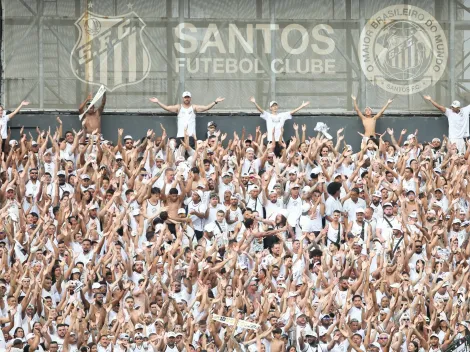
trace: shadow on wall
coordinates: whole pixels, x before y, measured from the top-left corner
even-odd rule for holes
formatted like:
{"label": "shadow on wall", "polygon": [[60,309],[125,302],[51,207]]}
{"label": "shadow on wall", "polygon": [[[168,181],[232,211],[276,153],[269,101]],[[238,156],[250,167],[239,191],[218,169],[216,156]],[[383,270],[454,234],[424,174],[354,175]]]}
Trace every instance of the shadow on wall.
{"label": "shadow on wall", "polygon": [[[124,135],[130,134],[134,139],[144,137],[148,129],[153,129],[157,135],[161,133],[160,122],[166,128],[168,136],[176,136],[176,115],[161,115],[155,116],[131,114],[105,114],[102,118],[102,131],[104,138],[115,141],[117,137],[117,128],[124,128]],[[293,119],[286,122],[284,128],[284,136],[286,140],[295,134],[293,127],[294,122],[298,124],[300,137],[302,124],[307,124],[307,136],[316,136],[314,129],[317,122],[324,122],[330,128],[328,132],[333,136],[336,143],[336,131],[344,127],[345,141],[357,151],[360,146],[361,137],[357,132],[363,132],[362,122],[355,116],[319,116],[297,115]],[[419,129],[418,139],[422,142],[429,141],[435,137],[442,138],[443,135],[448,133],[448,127],[447,120],[444,116],[440,117],[408,116],[386,115],[377,121],[377,133],[384,133],[387,127],[393,128],[395,137],[397,141],[402,130],[407,128],[407,135]],[[257,115],[207,115],[199,114],[197,118],[197,135],[200,139],[204,138],[208,121],[214,121],[220,129],[228,134],[226,141],[233,139],[234,130],[240,135],[244,126],[247,134],[255,135],[256,126],[261,126],[261,131],[266,132],[266,123]],[[30,114],[24,113],[16,116],[10,123],[13,139],[18,139],[20,126],[25,126],[25,133],[31,132],[36,138],[36,125],[42,130],[46,130],[51,126],[57,126],[56,118],[57,114]],[[64,132],[73,128],[77,131],[82,127],[77,115],[63,114],[61,118]],[[383,138],[389,140],[388,133]],[[51,127],[51,132],[55,130]]]}

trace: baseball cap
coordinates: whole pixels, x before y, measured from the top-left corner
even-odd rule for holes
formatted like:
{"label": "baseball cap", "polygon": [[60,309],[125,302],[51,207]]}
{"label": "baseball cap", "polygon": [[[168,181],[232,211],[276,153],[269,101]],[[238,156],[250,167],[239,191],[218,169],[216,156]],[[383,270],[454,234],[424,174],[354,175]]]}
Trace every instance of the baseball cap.
{"label": "baseball cap", "polygon": [[185,97],[191,97],[191,93],[188,91],[184,91],[182,95],[183,99]]}
{"label": "baseball cap", "polygon": [[213,232],[214,230],[214,224],[212,223],[208,224],[207,223],[204,227],[204,231],[207,232]]}
{"label": "baseball cap", "polygon": [[384,204],[383,203],[383,208],[388,207],[393,207],[392,203],[388,202]]}
{"label": "baseball cap", "polygon": [[461,106],[460,101],[456,100],[454,100],[451,105],[451,107],[456,108],[460,108]]}
{"label": "baseball cap", "polygon": [[362,208],[357,208],[356,210],[356,214],[359,213],[363,213],[366,211]]}
{"label": "baseball cap", "polygon": [[382,195],[380,191],[376,191],[373,193],[373,197],[383,198],[382,197]]}
{"label": "baseball cap", "polygon": [[132,136],[130,135],[126,135],[124,138],[124,140],[129,140],[127,139],[133,140]]}
{"label": "baseball cap", "polygon": [[180,214],[186,214],[186,212],[184,208],[179,208],[177,213]]}
{"label": "baseball cap", "polygon": [[277,102],[278,101],[271,101],[269,105],[271,108],[274,104],[279,105]]}
{"label": "baseball cap", "polygon": [[97,282],[95,282],[94,284],[93,282],[92,289],[97,289],[101,288],[101,284]]}

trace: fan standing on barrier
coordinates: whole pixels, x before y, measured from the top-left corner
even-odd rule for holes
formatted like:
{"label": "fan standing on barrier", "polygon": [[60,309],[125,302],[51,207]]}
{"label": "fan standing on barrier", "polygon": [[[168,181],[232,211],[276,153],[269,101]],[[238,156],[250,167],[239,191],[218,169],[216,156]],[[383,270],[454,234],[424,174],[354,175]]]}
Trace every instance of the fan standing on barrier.
{"label": "fan standing on barrier", "polygon": [[106,91],[101,92],[101,88],[95,97],[96,99],[98,94],[102,94],[101,104],[97,110],[92,100],[93,97],[91,92],[79,108],[79,114],[82,115],[83,113],[83,117],[81,117],[82,125],[84,129],[86,134],[89,135],[95,130],[99,133],[101,133],[101,116],[104,110],[106,102]]}
{"label": "fan standing on barrier", "polygon": [[220,102],[224,101],[226,99],[221,97],[216,98],[213,102],[207,105],[195,105],[191,104],[192,99],[190,91],[185,91],[182,95],[182,104],[169,106],[162,103],[155,97],[148,99],[152,102],[157,104],[166,111],[178,114],[177,115],[177,140],[179,141],[183,140],[186,129],[189,136],[189,142],[191,147],[195,147],[195,141],[193,136],[196,136],[196,113],[204,112],[211,109]]}

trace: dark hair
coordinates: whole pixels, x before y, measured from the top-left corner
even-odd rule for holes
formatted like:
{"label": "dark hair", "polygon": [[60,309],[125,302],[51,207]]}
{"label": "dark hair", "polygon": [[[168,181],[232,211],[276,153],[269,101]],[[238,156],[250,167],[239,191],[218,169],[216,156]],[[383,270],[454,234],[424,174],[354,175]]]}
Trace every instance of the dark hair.
{"label": "dark hair", "polygon": [[161,192],[160,188],[156,187],[152,187],[151,190],[151,194],[160,194]]}
{"label": "dark hair", "polygon": [[171,188],[169,191],[169,195],[176,195],[174,194],[178,195],[179,192],[178,192],[177,188]]}

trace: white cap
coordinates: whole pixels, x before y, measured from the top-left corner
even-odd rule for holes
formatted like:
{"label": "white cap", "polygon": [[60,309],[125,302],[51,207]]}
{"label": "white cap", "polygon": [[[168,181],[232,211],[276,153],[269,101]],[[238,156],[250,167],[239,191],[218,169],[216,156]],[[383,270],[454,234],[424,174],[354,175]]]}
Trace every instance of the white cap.
{"label": "white cap", "polygon": [[170,332],[167,333],[167,337],[169,338],[172,337],[176,337],[176,334],[175,333],[170,331]]}
{"label": "white cap", "polygon": [[179,208],[177,213],[180,214],[186,214],[186,212],[184,208]]}
{"label": "white cap", "polygon": [[311,191],[311,187],[309,186],[304,186],[302,189],[302,193],[309,193]]}
{"label": "white cap", "polygon": [[212,223],[208,224],[207,223],[204,227],[204,231],[207,232],[213,232],[214,230],[214,224]]}
{"label": "white cap", "polygon": [[64,170],[60,170],[57,172],[57,176],[61,176],[59,175],[65,176],[66,174]]}
{"label": "white cap", "polygon": [[80,270],[78,268],[74,268],[74,270],[73,268],[71,274],[80,273]]}
{"label": "white cap", "polygon": [[356,210],[356,214],[359,213],[363,213],[366,211],[362,208],[357,208]]}
{"label": "white cap", "polygon": [[410,218],[417,218],[417,213],[415,212],[411,212],[409,215]]}
{"label": "white cap", "polygon": [[195,190],[197,191],[193,191],[193,193],[196,193],[200,198],[201,200],[203,197],[203,192],[200,190]]}
{"label": "white cap", "polygon": [[183,98],[189,96],[187,97],[191,97],[191,93],[188,91],[184,91],[182,94],[182,96]]}
{"label": "white cap", "polygon": [[115,158],[116,160],[121,159],[123,159],[121,153],[119,152],[117,152],[115,156]]}
{"label": "white cap", "polygon": [[456,223],[461,224],[461,221],[458,219],[454,219],[452,223],[453,224],[458,224]]}
{"label": "white cap", "polygon": [[456,108],[460,108],[461,106],[460,101],[456,100],[452,102],[451,107]]}
{"label": "white cap", "polygon": [[302,206],[302,212],[308,212],[311,208],[311,204],[307,203],[304,203]]}
{"label": "white cap", "polygon": [[126,135],[124,138],[124,140],[129,140],[127,139],[133,140],[132,136],[130,135]]}
{"label": "white cap", "polygon": [[95,282],[94,284],[93,282],[92,289],[97,289],[101,288],[101,284],[97,282]]}
{"label": "white cap", "polygon": [[278,105],[279,104],[275,101],[271,101],[269,105],[271,108],[274,104]]}
{"label": "white cap", "polygon": [[163,154],[161,150],[156,154],[155,160],[164,160]]}
{"label": "white cap", "polygon": [[401,232],[403,231],[402,228],[402,226],[398,224],[396,224],[393,226],[393,230],[397,230]]}
{"label": "white cap", "polygon": [[325,327],[321,326],[320,325],[318,332],[319,337],[320,337],[326,334],[328,330]]}
{"label": "white cap", "polygon": [[374,197],[382,198],[382,195],[380,191],[375,191],[373,194]]}
{"label": "white cap", "polygon": [[89,179],[90,179],[90,176],[87,174],[82,174],[81,177],[82,180]]}
{"label": "white cap", "polygon": [[135,325],[135,329],[142,329],[145,327],[141,324],[139,323]]}
{"label": "white cap", "polygon": [[30,339],[35,338],[35,334],[34,333],[30,333],[26,335],[26,341]]}
{"label": "white cap", "polygon": [[246,149],[246,152],[254,152],[254,149],[250,147]]}

